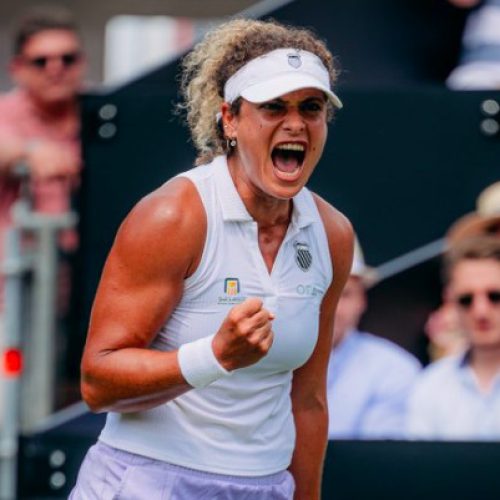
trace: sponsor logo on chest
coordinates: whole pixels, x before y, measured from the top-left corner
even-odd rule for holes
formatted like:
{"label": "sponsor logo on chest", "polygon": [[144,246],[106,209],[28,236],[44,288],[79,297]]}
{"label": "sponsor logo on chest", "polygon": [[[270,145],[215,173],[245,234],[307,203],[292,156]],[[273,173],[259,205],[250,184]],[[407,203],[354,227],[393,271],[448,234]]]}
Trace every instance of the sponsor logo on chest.
{"label": "sponsor logo on chest", "polygon": [[244,301],[246,297],[241,295],[241,291],[240,282],[238,278],[232,277],[227,277],[224,281],[224,295],[218,296],[218,304],[227,305],[233,305],[238,304]]}

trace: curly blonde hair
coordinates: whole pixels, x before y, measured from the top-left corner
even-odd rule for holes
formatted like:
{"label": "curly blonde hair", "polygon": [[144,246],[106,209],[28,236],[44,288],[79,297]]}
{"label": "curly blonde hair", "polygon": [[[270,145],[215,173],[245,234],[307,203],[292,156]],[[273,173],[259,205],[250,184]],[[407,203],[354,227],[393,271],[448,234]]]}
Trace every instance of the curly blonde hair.
{"label": "curly blonde hair", "polygon": [[[216,120],[216,115],[220,110],[223,99],[225,83],[234,73],[252,59],[279,48],[295,48],[312,52],[320,58],[330,74],[331,86],[336,81],[337,71],[333,56],[327,48],[325,43],[308,29],[289,26],[273,21],[266,21],[243,19],[235,19],[219,26],[205,35],[204,39],[195,46],[191,52],[186,55],[182,62],[181,89],[183,101],[178,107],[186,113],[187,121],[194,144],[198,151],[197,165],[211,161],[215,156],[226,153],[230,154],[221,126]],[[237,99],[232,105],[233,112],[237,114],[241,100]]]}

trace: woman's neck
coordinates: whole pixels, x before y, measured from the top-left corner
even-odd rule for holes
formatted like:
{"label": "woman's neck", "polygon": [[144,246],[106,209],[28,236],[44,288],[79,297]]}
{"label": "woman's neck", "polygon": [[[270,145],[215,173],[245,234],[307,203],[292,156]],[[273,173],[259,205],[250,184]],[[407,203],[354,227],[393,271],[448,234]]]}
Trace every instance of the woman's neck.
{"label": "woman's neck", "polygon": [[228,161],[229,170],[234,184],[248,212],[257,223],[260,228],[271,228],[274,226],[288,226],[292,217],[293,204],[292,200],[281,199],[275,198],[265,193],[256,186],[251,183],[248,178],[241,174],[239,169],[233,162]]}

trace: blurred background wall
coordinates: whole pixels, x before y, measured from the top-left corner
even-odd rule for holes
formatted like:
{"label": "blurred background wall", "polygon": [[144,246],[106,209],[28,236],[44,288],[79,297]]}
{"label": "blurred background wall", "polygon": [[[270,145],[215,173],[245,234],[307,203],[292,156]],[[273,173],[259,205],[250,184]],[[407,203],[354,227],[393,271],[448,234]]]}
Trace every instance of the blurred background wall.
{"label": "blurred background wall", "polygon": [[[376,0],[338,0],[325,2],[312,15],[318,20],[313,26],[326,36],[325,29],[334,33],[333,51],[337,54],[345,71],[342,81],[361,85],[368,83],[375,85],[416,82],[443,81],[457,60],[461,33],[466,13],[462,10],[454,8],[445,0]],[[47,4],[64,5],[72,10],[80,24],[85,45],[89,58],[89,84],[100,84],[105,78],[106,36],[108,24],[120,16],[171,17],[184,22],[184,30],[190,23],[193,36],[207,23],[248,10],[255,15],[263,15],[284,5],[297,3],[285,0],[265,0],[258,2],[254,0],[107,0],[102,2],[94,0],[55,0],[51,1],[21,0],[14,2],[3,0],[0,4],[0,67],[5,69],[12,49],[10,35],[13,22],[29,7]],[[9,89],[10,83],[7,71],[0,71],[0,91]],[[292,15],[290,20],[296,22],[300,15]],[[299,13],[303,6],[298,1],[296,9]]]}
{"label": "blurred background wall", "polygon": [[[112,0],[99,1],[93,0],[54,0],[50,1],[30,0],[19,0],[14,2],[7,0],[1,0],[0,5],[0,67],[5,69],[12,50],[10,35],[13,22],[28,8],[40,5],[63,5],[72,10],[81,27],[84,42],[89,58],[89,82],[100,83],[104,78],[105,36],[107,23],[115,17],[124,15],[145,16],[167,16],[185,18],[205,19],[217,18],[234,14],[248,7],[257,3],[253,0]],[[6,90],[11,86],[7,72],[3,70],[0,73],[0,91]]]}

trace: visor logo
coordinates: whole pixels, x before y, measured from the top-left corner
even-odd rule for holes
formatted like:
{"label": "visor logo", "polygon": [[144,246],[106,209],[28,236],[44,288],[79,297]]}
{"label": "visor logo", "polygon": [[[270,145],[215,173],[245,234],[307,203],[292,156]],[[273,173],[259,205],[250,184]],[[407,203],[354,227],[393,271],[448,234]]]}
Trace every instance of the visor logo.
{"label": "visor logo", "polygon": [[288,59],[288,64],[294,68],[296,69],[300,67],[302,63],[301,60],[300,55],[297,53],[293,54],[289,54],[287,55]]}
{"label": "visor logo", "polygon": [[295,242],[294,246],[296,254],[295,255],[295,260],[299,268],[304,272],[308,271],[311,266],[312,262],[312,255],[310,251],[307,243]]}

